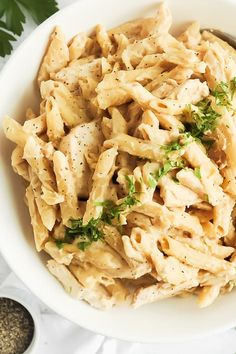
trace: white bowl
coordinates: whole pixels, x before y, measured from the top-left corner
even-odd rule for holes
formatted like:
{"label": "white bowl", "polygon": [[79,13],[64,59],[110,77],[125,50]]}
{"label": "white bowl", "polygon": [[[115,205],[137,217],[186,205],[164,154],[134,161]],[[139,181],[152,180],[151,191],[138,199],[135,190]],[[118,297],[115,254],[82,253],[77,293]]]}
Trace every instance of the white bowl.
{"label": "white bowl", "polygon": [[36,351],[41,340],[41,324],[39,308],[36,303],[34,299],[29,299],[29,295],[28,291],[27,291],[13,287],[4,287],[0,289],[0,297],[7,298],[11,299],[17,302],[26,308],[32,317],[34,324],[34,331],[33,336],[31,342],[28,347],[23,354],[34,354]]}
{"label": "white bowl", "polygon": [[[105,312],[97,310],[82,302],[74,300],[67,295],[59,283],[50,275],[45,266],[45,256],[36,254],[28,212],[23,201],[24,187],[20,178],[13,173],[10,166],[10,156],[13,146],[1,135],[0,140],[1,157],[0,166],[0,248],[3,255],[12,269],[27,286],[46,304],[61,315],[83,327],[102,334],[126,340],[148,342],[160,342],[181,341],[219,332],[227,329],[236,325],[236,291],[218,299],[211,307],[204,309],[199,309],[196,304],[195,298],[171,299],[148,305],[135,310],[130,308],[115,309]],[[55,25],[60,25],[68,38],[82,30],[89,30],[98,22],[103,23],[108,28],[133,18],[149,15],[155,11],[156,5],[155,0],[82,0],[64,9],[53,16],[35,30],[29,37],[15,52],[9,60],[0,76],[0,118],[6,113],[23,122],[25,109],[29,106],[38,107],[38,90],[34,81],[41,59],[47,44],[49,35]],[[170,3],[176,28],[184,23],[200,19],[202,27],[218,27],[233,34],[235,29],[235,22],[236,2],[231,0],[171,0]]]}

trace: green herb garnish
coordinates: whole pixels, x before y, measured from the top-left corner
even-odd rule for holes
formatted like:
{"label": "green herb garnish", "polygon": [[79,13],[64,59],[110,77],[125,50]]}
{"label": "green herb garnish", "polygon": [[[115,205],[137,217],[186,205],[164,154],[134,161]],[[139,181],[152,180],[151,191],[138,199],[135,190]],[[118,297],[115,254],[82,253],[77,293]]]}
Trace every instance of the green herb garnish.
{"label": "green herb garnish", "polygon": [[101,204],[103,207],[101,218],[102,221],[108,224],[112,224],[112,220],[117,219],[119,220],[120,219],[120,215],[123,210],[120,205],[119,207],[115,202],[110,200],[105,200],[107,201],[101,202]]}
{"label": "green herb garnish", "polygon": [[150,174],[148,178],[148,181],[149,187],[155,189],[157,184],[157,182],[155,178]]}
{"label": "green herb garnish", "polygon": [[64,244],[63,240],[59,239],[61,240],[58,239],[54,241],[56,242],[55,243],[58,248],[61,249],[63,248],[63,244]]}
{"label": "green herb garnish", "polygon": [[136,193],[135,185],[134,182],[133,178],[130,178],[130,177],[126,175],[125,178],[127,182],[128,191],[128,195],[132,195]]}
{"label": "green herb garnish", "polygon": [[82,241],[78,242],[77,246],[80,250],[84,251],[87,247],[91,245],[92,241]]}
{"label": "green herb garnish", "polygon": [[152,175],[155,179],[157,183],[163,176],[164,176],[168,174],[170,171],[179,168],[177,169],[181,169],[185,167],[185,161],[181,159],[177,159],[179,160],[166,160],[163,166],[160,168],[153,174]]}
{"label": "green herb garnish", "polygon": [[161,145],[161,149],[163,149],[166,153],[167,154],[171,153],[172,152],[182,150],[180,149],[184,146],[180,144],[179,139],[176,140],[166,145]]}
{"label": "green herb garnish", "polygon": [[232,101],[234,94],[236,90],[236,77],[234,77],[229,83],[223,82],[219,83],[214,90],[210,91],[213,97],[214,95],[216,104],[220,106],[224,106],[228,109],[230,109],[232,106]]}
{"label": "green herb garnish", "polygon": [[135,185],[133,179],[132,180],[129,176],[125,176],[126,179],[128,184],[128,194],[124,199],[122,203],[126,207],[130,207],[138,203],[139,201],[136,197],[137,192],[136,191]]}
{"label": "green herb garnish", "polygon": [[65,233],[65,241],[71,240],[72,242],[76,239],[78,242],[78,248],[83,250],[87,247],[93,242],[95,242],[103,238],[105,236],[104,235],[101,229],[100,221],[99,217],[98,219],[91,218],[88,222],[87,224],[83,224],[83,220],[82,218],[74,220],[72,218],[70,221],[70,227],[67,227]]}
{"label": "green herb garnish", "polygon": [[93,243],[104,238],[104,235],[102,229],[102,223],[112,224],[112,221],[115,219],[119,221],[121,213],[132,206],[138,203],[139,201],[136,197],[137,192],[135,187],[134,180],[128,176],[125,176],[127,183],[128,191],[128,195],[124,198],[120,204],[116,204],[114,201],[108,200],[102,202],[96,201],[95,205],[104,207],[100,217],[96,219],[91,218],[87,224],[83,224],[83,219],[81,218],[75,220],[71,219],[70,222],[70,227],[66,227],[65,236],[63,240],[57,240],[55,241],[58,247],[58,248],[62,248],[64,243],[71,243],[76,240],[78,241],[77,245],[80,250],[84,250]]}
{"label": "green herb garnish", "polygon": [[185,161],[179,157],[175,160],[171,158],[170,157],[169,155],[173,152],[181,151],[183,147],[189,144],[192,140],[189,139],[191,136],[189,132],[186,132],[180,137],[176,140],[166,145],[162,145],[161,148],[165,151],[166,159],[164,162],[163,166],[158,169],[155,173],[150,174],[148,181],[150,188],[154,188],[158,182],[162,177],[166,175],[172,170],[177,168],[181,168],[180,169],[185,167]]}
{"label": "green herb garnish", "polygon": [[196,105],[195,104],[195,109],[192,109],[192,106],[188,104],[186,112],[190,117],[191,122],[187,125],[187,127],[193,137],[201,139],[204,135],[208,131],[212,132],[216,128],[220,114],[215,111],[211,106],[211,102],[209,99],[205,99],[201,101]]}
{"label": "green herb garnish", "polygon": [[57,1],[53,0],[0,0],[0,56],[4,56],[11,53],[12,49],[11,41],[15,41],[16,39],[12,34],[20,36],[24,30],[23,26],[26,22],[26,18],[23,9],[29,13],[36,24],[39,24],[56,12],[58,9]]}
{"label": "green herb garnish", "polygon": [[166,155],[168,155],[173,152],[178,151],[179,151],[184,147],[191,143],[193,141],[189,138],[191,138],[191,134],[188,132],[184,133],[183,132],[182,136],[177,139],[166,145],[161,145],[161,149],[165,151]]}
{"label": "green herb garnish", "polygon": [[226,83],[221,81],[216,87],[215,89],[211,91],[212,97],[213,95],[215,97],[215,101],[218,106],[224,106],[228,109],[232,108],[231,107],[231,98],[230,94],[229,85]]}
{"label": "green herb garnish", "polygon": [[215,140],[213,139],[208,139],[204,137],[200,139],[201,143],[204,145],[207,150],[209,150],[215,142]]}
{"label": "green herb garnish", "polygon": [[136,197],[137,194],[135,186],[133,179],[128,176],[125,176],[127,182],[128,190],[128,195],[124,198],[120,204],[116,204],[112,201],[107,201],[100,203],[103,207],[103,211],[101,216],[101,220],[109,224],[111,224],[114,219],[120,220],[120,214],[126,210],[128,208],[139,203],[139,201]]}
{"label": "green herb garnish", "polygon": [[200,167],[196,167],[194,170],[194,172],[195,176],[199,179],[201,179],[201,174]]}
{"label": "green herb garnish", "polygon": [[[211,101],[208,97],[199,102],[195,105],[190,104],[186,106],[186,111],[185,111],[189,118],[188,122],[185,126],[186,130],[190,132],[193,138],[199,138],[203,144],[209,147],[210,144],[215,142],[206,140],[203,138],[206,133],[214,131],[218,123],[218,119],[221,115],[212,108]],[[211,91],[211,95],[215,98],[216,105],[225,107],[229,110],[232,106],[232,101],[234,94],[236,91],[236,76],[228,83],[222,81]]]}
{"label": "green herb garnish", "polygon": [[[10,34],[4,30],[0,29],[0,56],[4,57],[5,55],[10,54],[12,50],[12,46],[10,42],[11,41],[16,41],[16,38],[14,37]],[[3,23],[5,22],[0,21],[0,28],[7,29],[5,24]]]}

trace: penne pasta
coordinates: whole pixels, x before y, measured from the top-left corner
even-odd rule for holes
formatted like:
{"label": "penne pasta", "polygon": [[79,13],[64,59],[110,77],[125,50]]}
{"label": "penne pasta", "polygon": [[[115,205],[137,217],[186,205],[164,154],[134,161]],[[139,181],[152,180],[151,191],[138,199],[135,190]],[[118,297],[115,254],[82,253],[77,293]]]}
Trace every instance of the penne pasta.
{"label": "penne pasta", "polygon": [[157,5],[157,12],[150,17],[136,19],[109,29],[98,23],[91,33],[80,32],[67,42],[60,28],[56,27],[51,36],[38,72],[38,79],[40,98],[38,112],[28,108],[22,124],[7,116],[2,120],[5,136],[16,145],[10,157],[13,171],[23,177],[26,188],[25,200],[28,207],[37,251],[45,252],[50,259],[47,264],[48,269],[70,295],[99,309],[109,309],[116,305],[131,304],[135,307],[176,296],[196,294],[199,307],[209,306],[222,294],[231,291],[236,283],[236,157],[236,52],[230,45],[207,31],[201,31],[199,22],[190,23],[177,38],[170,34],[172,16],[168,4],[164,2]]}

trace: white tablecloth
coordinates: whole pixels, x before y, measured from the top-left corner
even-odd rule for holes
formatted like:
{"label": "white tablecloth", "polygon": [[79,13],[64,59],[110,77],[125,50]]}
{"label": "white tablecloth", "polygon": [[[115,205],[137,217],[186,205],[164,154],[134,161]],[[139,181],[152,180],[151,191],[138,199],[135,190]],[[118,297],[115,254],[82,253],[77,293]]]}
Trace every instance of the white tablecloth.
{"label": "white tablecloth", "polygon": [[[36,354],[200,354],[236,354],[236,330],[232,329],[219,335],[185,343],[169,344],[148,344],[130,343],[101,336],[83,329],[62,318],[47,308],[37,300],[39,305],[43,327],[42,340]],[[24,286],[18,278],[13,274],[0,255],[0,288],[9,285],[24,288]],[[25,27],[25,30],[18,42],[14,43],[14,47],[17,47],[27,36],[35,26],[29,19]],[[74,2],[74,0],[57,0],[61,8]],[[0,59],[0,70],[8,58]],[[27,290],[29,297],[33,296]],[[119,0],[110,0],[114,2]]]}

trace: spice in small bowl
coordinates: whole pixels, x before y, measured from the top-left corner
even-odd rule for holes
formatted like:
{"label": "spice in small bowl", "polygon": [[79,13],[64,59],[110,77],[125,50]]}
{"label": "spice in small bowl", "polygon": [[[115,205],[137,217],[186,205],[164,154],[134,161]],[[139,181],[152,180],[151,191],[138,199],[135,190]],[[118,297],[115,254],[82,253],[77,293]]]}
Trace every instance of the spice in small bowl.
{"label": "spice in small bowl", "polygon": [[34,336],[35,327],[33,318],[27,309],[23,305],[16,301],[12,299],[5,297],[0,297],[0,354],[24,354],[31,344]]}

